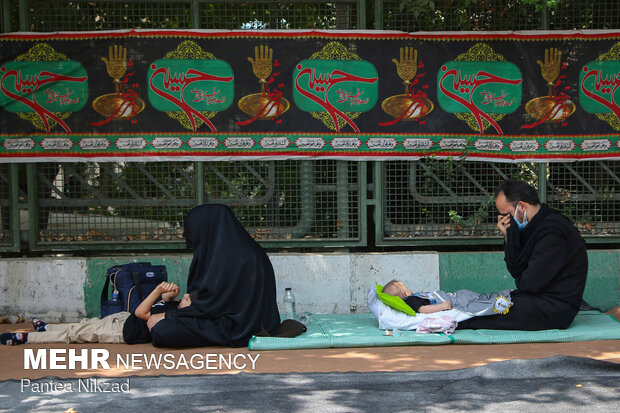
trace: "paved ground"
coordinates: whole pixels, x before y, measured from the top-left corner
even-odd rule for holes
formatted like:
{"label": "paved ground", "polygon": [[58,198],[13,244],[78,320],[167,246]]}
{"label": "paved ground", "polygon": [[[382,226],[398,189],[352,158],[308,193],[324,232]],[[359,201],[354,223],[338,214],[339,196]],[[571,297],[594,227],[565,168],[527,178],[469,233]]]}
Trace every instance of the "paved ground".
{"label": "paved ground", "polygon": [[[91,384],[80,387],[79,379],[63,379],[49,378],[24,385],[21,381],[12,380],[0,382],[0,411],[62,412],[71,408],[79,412],[186,412],[431,412],[436,411],[467,412],[532,412],[541,410],[547,412],[620,412],[620,364],[563,356],[557,356],[548,359],[516,360],[492,363],[485,366],[458,370],[427,372],[380,372],[256,374],[186,376],[132,377],[121,379],[97,379],[98,392]],[[46,393],[32,390],[34,383],[65,386],[65,389]],[[124,383],[127,387],[123,393],[105,393],[105,385],[121,387]]]}
{"label": "paved ground", "polygon": [[[265,412],[323,411],[334,412],[399,411],[535,411],[542,407],[546,411],[606,412],[620,411],[620,340],[586,342],[497,345],[463,345],[388,347],[250,352],[246,349],[208,348],[177,350],[161,350],[145,344],[136,346],[91,344],[79,345],[0,346],[0,412],[11,411],[62,412],[72,407],[75,411],[90,412],[150,411]],[[100,349],[109,351],[110,369],[40,369],[24,369],[25,349],[44,349],[50,358],[50,349],[60,349],[65,357],[69,350]],[[146,368],[144,359],[161,356],[173,361],[173,368]],[[0,325],[0,332],[32,329],[29,324]],[[122,360],[135,359],[132,369],[118,364],[119,356]],[[102,390],[123,390],[128,382],[130,387],[128,392],[107,393]],[[194,356],[194,366],[188,361]]]}

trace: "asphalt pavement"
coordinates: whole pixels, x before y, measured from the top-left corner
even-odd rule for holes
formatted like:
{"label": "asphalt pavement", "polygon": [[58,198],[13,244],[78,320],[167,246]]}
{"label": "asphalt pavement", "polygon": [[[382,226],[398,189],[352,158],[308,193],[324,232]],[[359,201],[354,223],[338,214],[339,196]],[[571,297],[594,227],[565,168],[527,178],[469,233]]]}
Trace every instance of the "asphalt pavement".
{"label": "asphalt pavement", "polygon": [[620,364],[570,356],[556,356],[544,359],[521,359],[498,362],[479,367],[445,371],[407,372],[292,373],[275,374],[265,373],[145,377],[62,379],[51,377],[29,381],[7,380],[0,382],[0,412],[63,412],[71,409],[78,412],[279,412],[543,412],[620,412]]}

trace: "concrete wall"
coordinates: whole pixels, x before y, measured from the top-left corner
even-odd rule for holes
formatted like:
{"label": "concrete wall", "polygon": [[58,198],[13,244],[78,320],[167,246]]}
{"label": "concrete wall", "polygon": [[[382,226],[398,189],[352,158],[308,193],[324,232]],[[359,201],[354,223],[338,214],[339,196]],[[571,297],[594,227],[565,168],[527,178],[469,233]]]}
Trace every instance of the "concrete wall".
{"label": "concrete wall", "polygon": [[[418,252],[414,253],[316,254],[270,253],[275,272],[279,306],[285,287],[291,287],[296,297],[298,312],[333,313],[366,312],[366,291],[375,283],[384,283],[394,278],[402,279],[414,292],[441,288],[448,291],[464,288],[485,292],[514,287],[514,283],[505,268],[502,253],[431,253]],[[140,255],[89,258],[52,258],[0,259],[0,316],[15,316],[19,314],[29,317],[36,316],[52,322],[75,321],[84,316],[98,316],[100,296],[107,268],[119,263],[135,261],[149,261],[156,265],[166,265],[170,280],[184,288],[192,254]],[[620,251],[589,251],[590,266],[585,298],[590,304],[606,310],[620,304]]]}
{"label": "concrete wall", "polygon": [[[503,252],[487,253],[444,253],[439,255],[441,287],[447,291],[453,291],[465,288],[481,292],[489,292],[496,291],[506,288],[514,288],[514,282],[506,268],[503,258]],[[588,251],[589,267],[584,299],[588,304],[606,311],[613,307],[620,305],[620,251]]]}
{"label": "concrete wall", "polygon": [[33,316],[52,321],[76,321],[83,317],[86,313],[84,292],[88,277],[86,259],[77,259],[34,258],[30,259],[0,259],[0,315],[11,317],[18,315]]}

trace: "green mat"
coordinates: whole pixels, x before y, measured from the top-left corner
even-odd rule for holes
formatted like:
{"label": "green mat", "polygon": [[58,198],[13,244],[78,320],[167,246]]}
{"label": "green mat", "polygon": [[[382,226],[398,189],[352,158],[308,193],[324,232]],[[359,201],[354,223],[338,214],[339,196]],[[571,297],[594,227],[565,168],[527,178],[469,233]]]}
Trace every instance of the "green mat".
{"label": "green mat", "polygon": [[251,350],[274,350],[297,349],[392,346],[459,344],[496,344],[544,342],[566,342],[620,339],[620,322],[611,316],[594,311],[585,311],[578,314],[570,328],[563,330],[523,331],[493,330],[457,330],[453,335],[437,334],[420,334],[413,331],[400,331],[400,336],[384,336],[383,331],[378,329],[378,323],[371,313],[346,315],[332,314],[308,314],[306,333],[294,338],[253,337],[247,346]]}

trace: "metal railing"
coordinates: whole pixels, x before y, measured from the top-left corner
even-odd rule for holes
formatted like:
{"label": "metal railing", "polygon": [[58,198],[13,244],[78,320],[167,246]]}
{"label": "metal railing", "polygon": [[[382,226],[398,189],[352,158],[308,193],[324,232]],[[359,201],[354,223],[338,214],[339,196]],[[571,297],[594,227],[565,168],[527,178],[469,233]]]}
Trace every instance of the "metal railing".
{"label": "metal railing", "polygon": [[365,163],[352,162],[317,161],[252,161],[248,162],[56,163],[29,164],[27,173],[30,204],[30,245],[32,250],[71,250],[143,248],[184,248],[183,222],[188,210],[202,203],[219,203],[229,205],[251,235],[262,243],[274,246],[321,245],[332,243],[339,245],[359,245],[364,242],[361,230],[364,215],[362,207]]}
{"label": "metal railing", "polygon": [[[574,221],[584,237],[592,242],[618,242],[620,236],[620,161],[593,161],[573,163],[510,164],[487,162],[468,162],[455,159],[440,162],[431,158],[413,162],[388,162],[376,167],[375,182],[379,185],[376,218],[377,222],[375,238],[378,245],[428,245],[501,243],[495,228],[496,214],[490,198],[497,184],[507,177],[525,180],[538,187],[540,198],[561,211]],[[478,30],[482,31],[527,30],[620,29],[620,3],[612,0],[562,0],[560,7],[537,9],[535,5],[509,0],[482,0],[474,2],[440,0],[434,1],[434,8],[415,9],[416,2],[408,2],[411,6],[402,10],[400,0],[375,0],[375,29],[408,31],[451,31]]]}
{"label": "metal railing", "polygon": [[[194,206],[208,201],[229,204],[246,228],[261,244],[280,247],[303,246],[366,246],[369,228],[367,212],[374,207],[375,245],[460,244],[500,243],[494,224],[496,219],[491,197],[494,187],[507,176],[525,179],[539,187],[540,197],[572,218],[582,233],[594,242],[618,242],[620,238],[620,163],[616,161],[593,161],[574,163],[518,164],[427,159],[416,161],[360,162],[336,161],[171,162],[133,163],[45,163],[0,165],[0,213],[2,220],[0,251],[18,251],[21,241],[28,241],[29,250],[140,249],[183,248],[182,227],[185,214]],[[563,0],[560,8],[549,9],[510,0],[482,0],[474,2],[435,0],[433,8],[415,9],[416,1],[401,11],[401,0],[251,1],[154,0],[150,1],[76,1],[4,0],[0,9],[1,31],[75,31],[138,28],[163,29],[382,29],[409,31],[608,29],[620,28],[620,3],[609,0]]]}
{"label": "metal railing", "polygon": [[502,242],[495,225],[497,220],[493,197],[494,190],[499,183],[508,178],[523,180],[539,188],[539,198],[559,210],[573,221],[587,240],[601,243],[617,242],[620,234],[620,162],[598,161],[544,164],[475,162],[460,160],[439,161],[429,158],[413,162],[386,162],[377,168],[375,181],[380,183],[378,197],[381,201],[378,213],[379,223],[376,236],[378,245],[404,244],[425,245],[474,243],[481,244]]}
{"label": "metal railing", "polygon": [[293,0],[284,2],[268,0],[217,0],[213,1],[195,0],[165,0],[137,1],[117,0],[95,1],[7,0],[3,0],[1,26],[4,32],[13,31],[84,31],[141,28],[146,29],[360,29],[366,28],[366,0],[333,0],[329,1]]}
{"label": "metal railing", "polygon": [[0,231],[0,250],[7,251],[18,251],[20,246],[19,219],[17,206],[18,200],[17,164],[0,164],[0,216],[2,224]]}

